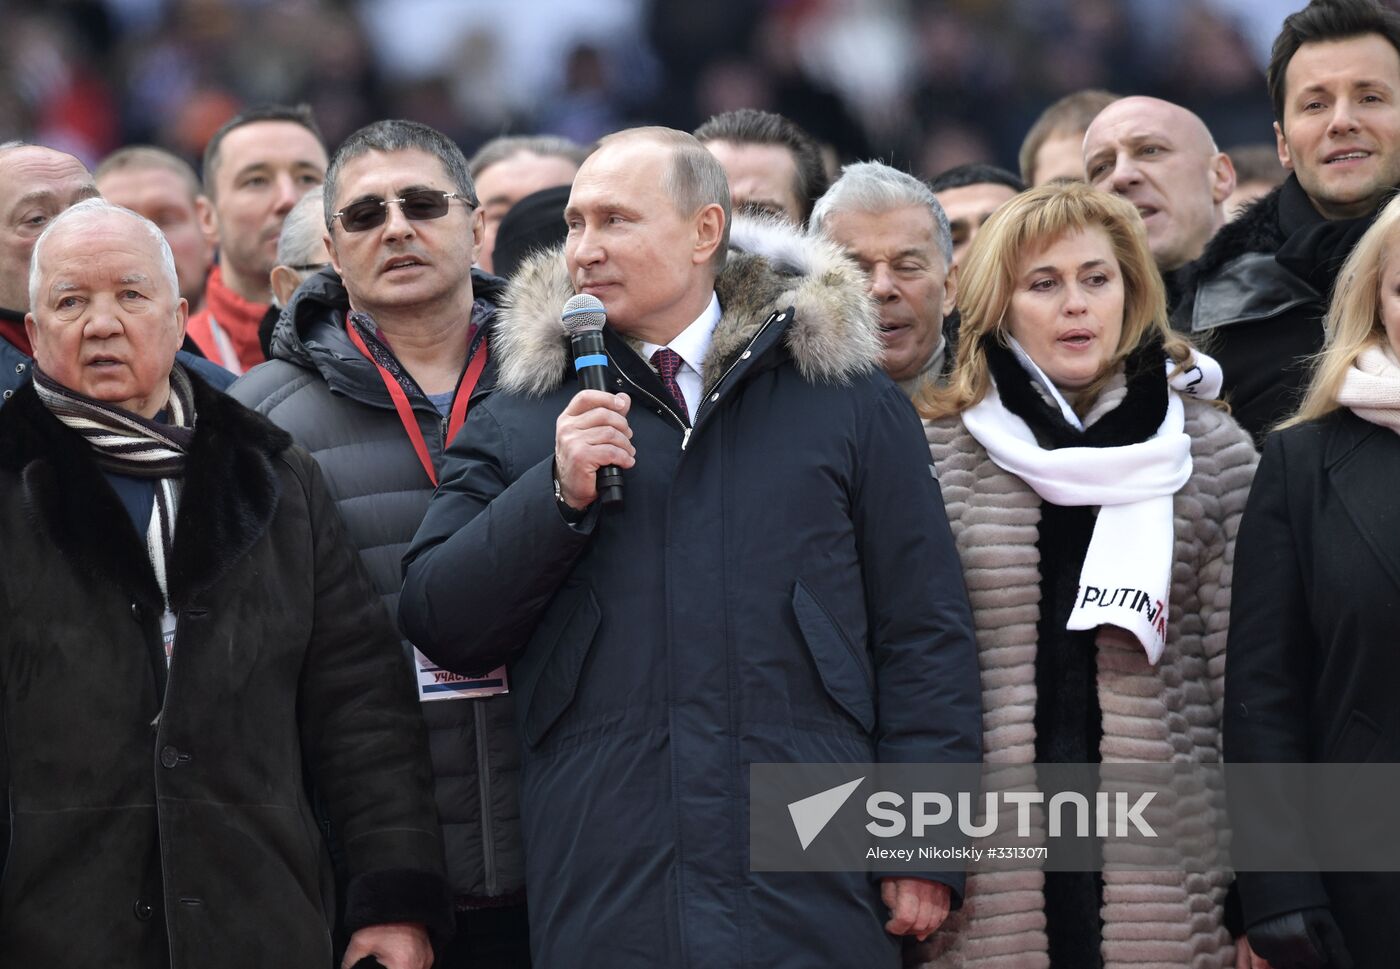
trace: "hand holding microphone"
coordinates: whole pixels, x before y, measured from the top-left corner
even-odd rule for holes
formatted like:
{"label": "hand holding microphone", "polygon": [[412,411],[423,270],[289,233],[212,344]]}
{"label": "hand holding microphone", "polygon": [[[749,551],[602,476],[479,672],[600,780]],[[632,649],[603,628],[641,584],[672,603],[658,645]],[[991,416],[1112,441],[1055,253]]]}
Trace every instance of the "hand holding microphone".
{"label": "hand holding microphone", "polygon": [[622,469],[635,465],[635,449],[631,443],[632,432],[625,418],[631,403],[626,394],[615,394],[606,390],[607,359],[601,330],[606,320],[603,304],[595,297],[583,293],[568,300],[562,312],[562,322],[568,334],[581,389],[556,421],[555,472],[561,501],[580,512],[599,499],[605,504],[619,503],[622,498]]}

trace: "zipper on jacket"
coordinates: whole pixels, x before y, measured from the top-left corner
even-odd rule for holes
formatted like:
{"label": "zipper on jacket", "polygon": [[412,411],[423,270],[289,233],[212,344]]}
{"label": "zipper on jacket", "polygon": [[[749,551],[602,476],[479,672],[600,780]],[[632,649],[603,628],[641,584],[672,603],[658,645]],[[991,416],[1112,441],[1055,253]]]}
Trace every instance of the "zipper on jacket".
{"label": "zipper on jacket", "polygon": [[478,777],[482,819],[483,872],[486,896],[498,895],[496,864],[494,853],[494,840],[489,763],[489,751],[486,736],[486,718],[484,706],[486,698],[467,701],[473,703],[476,733],[478,765]]}
{"label": "zipper on jacket", "polygon": [[[423,394],[424,399],[438,417],[440,448],[444,460],[448,448],[452,442],[448,436],[450,425],[450,413],[444,416],[431,401],[426,399],[426,394]],[[467,367],[470,367],[471,361],[478,349],[478,344],[474,343],[469,353]],[[469,397],[468,406],[470,407],[471,401]],[[455,395],[453,403],[455,404]]]}
{"label": "zipper on jacket", "polygon": [[697,409],[697,423],[707,404],[712,402],[719,389],[727,378],[741,362],[751,356],[753,346],[760,338],[773,320],[784,317],[786,313],[775,316],[771,316],[751,339],[741,354],[735,357],[730,365],[711,388],[709,393],[701,401],[700,405]]}
{"label": "zipper on jacket", "polygon": [[652,400],[674,419],[683,432],[682,451],[687,447],[692,427],[673,408],[637,384],[620,367],[615,368],[620,376],[636,390]]}
{"label": "zipper on jacket", "polygon": [[[754,345],[774,320],[784,318],[786,311],[784,313],[771,316],[750,340],[741,354],[737,356],[715,384],[711,387],[708,395],[702,399],[697,409],[696,422],[715,393],[740,362],[748,358]],[[681,449],[686,450],[695,425],[686,422],[672,407],[635,383],[621,367],[615,367],[618,374],[634,388],[652,400],[674,418],[683,433]]]}

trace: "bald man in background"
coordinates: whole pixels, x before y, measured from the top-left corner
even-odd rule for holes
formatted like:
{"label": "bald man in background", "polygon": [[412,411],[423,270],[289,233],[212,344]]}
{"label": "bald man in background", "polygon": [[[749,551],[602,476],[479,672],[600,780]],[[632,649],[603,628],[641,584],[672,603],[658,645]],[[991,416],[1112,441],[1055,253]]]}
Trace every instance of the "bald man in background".
{"label": "bald man in background", "polygon": [[1157,98],[1136,96],[1119,99],[1101,111],[1086,130],[1083,152],[1087,180],[1095,187],[1122,196],[1137,207],[1145,223],[1149,246],[1167,285],[1169,305],[1178,301],[1175,271],[1200,256],[1208,242],[1226,221],[1225,201],[1234,189],[1236,178],[1231,159],[1218,149],[1204,122],[1189,110]]}

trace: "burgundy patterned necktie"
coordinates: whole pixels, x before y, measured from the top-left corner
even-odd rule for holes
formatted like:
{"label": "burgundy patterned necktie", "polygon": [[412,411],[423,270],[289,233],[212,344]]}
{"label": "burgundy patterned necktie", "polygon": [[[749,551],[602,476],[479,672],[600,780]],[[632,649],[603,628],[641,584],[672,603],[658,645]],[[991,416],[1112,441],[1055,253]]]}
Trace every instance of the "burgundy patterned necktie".
{"label": "burgundy patterned necktie", "polygon": [[685,363],[678,353],[668,348],[663,347],[655,351],[651,357],[651,364],[658,374],[663,384],[674,400],[687,424],[691,422],[683,393],[676,379],[676,375]]}

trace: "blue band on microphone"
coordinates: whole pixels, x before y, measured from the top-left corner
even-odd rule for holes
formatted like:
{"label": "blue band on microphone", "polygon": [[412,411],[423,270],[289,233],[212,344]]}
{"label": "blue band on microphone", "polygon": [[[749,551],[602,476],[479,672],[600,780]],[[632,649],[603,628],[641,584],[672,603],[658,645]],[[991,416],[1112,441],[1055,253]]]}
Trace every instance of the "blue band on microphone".
{"label": "blue band on microphone", "polygon": [[587,367],[598,366],[606,367],[608,364],[608,357],[604,354],[593,354],[580,357],[575,360],[575,367],[576,371],[581,370]]}

